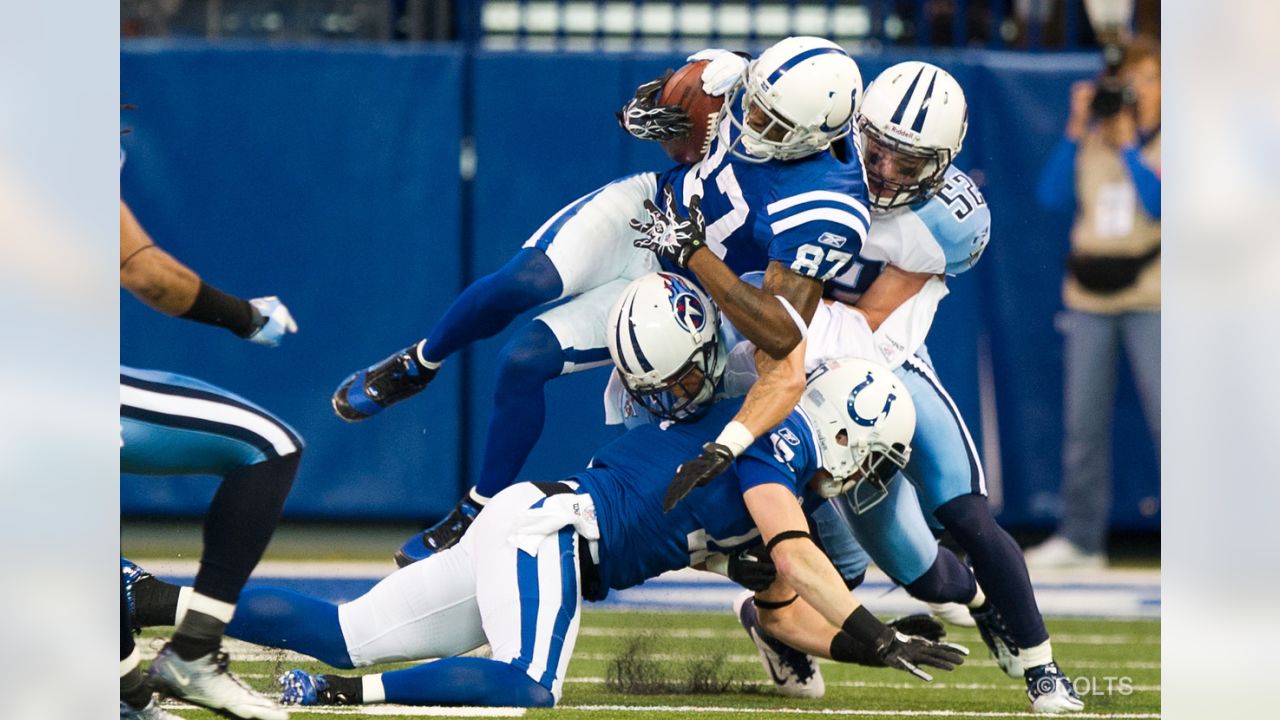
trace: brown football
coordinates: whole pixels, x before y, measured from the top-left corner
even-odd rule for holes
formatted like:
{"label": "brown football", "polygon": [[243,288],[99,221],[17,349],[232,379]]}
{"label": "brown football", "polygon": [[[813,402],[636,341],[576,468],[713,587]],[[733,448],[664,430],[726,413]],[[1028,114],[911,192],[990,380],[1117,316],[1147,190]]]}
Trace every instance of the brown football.
{"label": "brown football", "polygon": [[679,163],[690,164],[701,160],[709,146],[715,131],[714,125],[725,101],[724,97],[713,97],[703,92],[701,76],[708,61],[704,60],[690,63],[677,70],[664,86],[657,99],[659,105],[665,106],[678,105],[686,110],[692,122],[692,129],[686,137],[660,143],[670,158]]}

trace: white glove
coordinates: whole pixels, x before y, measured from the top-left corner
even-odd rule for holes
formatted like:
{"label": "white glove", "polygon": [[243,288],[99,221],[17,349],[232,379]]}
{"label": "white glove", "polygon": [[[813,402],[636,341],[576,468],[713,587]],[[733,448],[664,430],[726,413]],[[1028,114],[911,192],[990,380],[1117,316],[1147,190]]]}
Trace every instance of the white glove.
{"label": "white glove", "polygon": [[264,297],[251,299],[250,303],[264,320],[261,326],[247,338],[250,342],[271,347],[277,347],[286,333],[296,333],[298,328],[287,307],[275,296]]}
{"label": "white glove", "polygon": [[703,92],[715,97],[723,96],[739,81],[749,65],[749,61],[745,58],[727,50],[719,48],[710,48],[698,52],[688,57],[687,61],[691,62],[703,60],[709,61],[702,74]]}

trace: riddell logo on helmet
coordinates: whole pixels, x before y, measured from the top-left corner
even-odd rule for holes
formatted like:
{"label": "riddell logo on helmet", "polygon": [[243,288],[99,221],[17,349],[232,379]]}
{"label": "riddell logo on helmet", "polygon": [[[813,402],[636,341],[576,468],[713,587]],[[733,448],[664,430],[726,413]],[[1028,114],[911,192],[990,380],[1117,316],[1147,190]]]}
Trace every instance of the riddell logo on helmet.
{"label": "riddell logo on helmet", "polygon": [[889,123],[887,129],[888,134],[896,135],[911,141],[917,141],[921,139],[920,134],[895,123]]}

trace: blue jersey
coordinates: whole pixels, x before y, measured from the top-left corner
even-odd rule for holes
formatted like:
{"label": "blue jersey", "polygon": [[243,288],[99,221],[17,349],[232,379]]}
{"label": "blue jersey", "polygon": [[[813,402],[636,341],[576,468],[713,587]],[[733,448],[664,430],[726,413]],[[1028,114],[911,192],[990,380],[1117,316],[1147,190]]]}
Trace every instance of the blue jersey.
{"label": "blue jersey", "polygon": [[605,588],[622,589],[633,586],[664,572],[702,563],[710,552],[731,552],[759,542],[759,534],[741,496],[756,484],[779,483],[812,504],[818,500],[804,489],[818,466],[812,436],[801,416],[795,412],[768,437],[760,439],[744,453],[728,471],[704,487],[696,488],[668,514],[662,511],[663,498],[678,465],[700,454],[703,444],[713,440],[741,406],[741,399],[720,402],[695,423],[647,424],[632,429],[597,452],[591,468],[573,477],[593,499],[600,532],[600,576]]}
{"label": "blue jersey", "polygon": [[[847,136],[833,143],[833,149],[792,161],[749,162],[728,152],[739,132],[726,116],[723,120],[705,158],[695,165],[674,167],[658,176],[659,205],[663,186],[672,185],[682,212],[693,195],[701,196],[701,207],[706,220],[707,246],[737,274],[765,270],[770,261],[778,261],[799,274],[827,281],[837,275],[856,259],[870,224],[865,177],[856,136]],[[740,117],[741,108],[731,110]]]}
{"label": "blue jersey", "polygon": [[947,169],[942,187],[929,199],[909,206],[873,215],[870,231],[857,259],[827,286],[827,295],[849,303],[856,302],[888,263],[909,272],[957,275],[974,266],[989,241],[991,218],[985,199],[967,174],[952,166]]}

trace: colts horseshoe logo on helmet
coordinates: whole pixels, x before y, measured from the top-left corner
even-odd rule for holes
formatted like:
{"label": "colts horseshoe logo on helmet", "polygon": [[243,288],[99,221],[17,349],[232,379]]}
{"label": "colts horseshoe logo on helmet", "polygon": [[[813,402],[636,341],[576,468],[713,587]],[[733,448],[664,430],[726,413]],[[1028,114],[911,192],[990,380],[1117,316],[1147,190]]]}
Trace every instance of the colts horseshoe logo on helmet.
{"label": "colts horseshoe logo on helmet", "polygon": [[854,387],[850,394],[847,404],[848,412],[852,420],[861,427],[873,427],[881,419],[887,416],[896,397],[891,391],[886,397],[883,407],[878,414],[870,418],[865,417],[859,414],[856,407],[857,397],[861,392],[874,383],[875,377],[868,371],[865,380]]}

